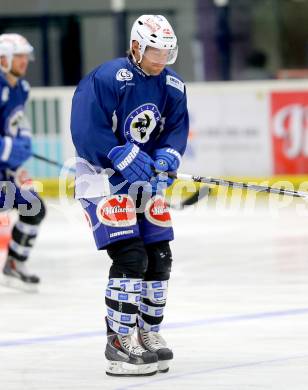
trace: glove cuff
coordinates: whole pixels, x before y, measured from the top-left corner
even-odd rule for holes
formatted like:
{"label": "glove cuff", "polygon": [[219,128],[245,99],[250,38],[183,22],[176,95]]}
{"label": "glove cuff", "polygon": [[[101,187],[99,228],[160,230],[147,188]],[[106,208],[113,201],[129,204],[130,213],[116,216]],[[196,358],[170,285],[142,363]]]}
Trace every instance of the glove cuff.
{"label": "glove cuff", "polygon": [[181,154],[179,152],[172,148],[168,148],[167,147],[166,152],[172,155],[177,158],[178,162],[178,166],[180,165],[182,158]]}
{"label": "glove cuff", "polygon": [[137,156],[140,150],[140,149],[137,145],[133,144],[128,144],[130,145],[118,146],[114,147],[108,154],[108,158],[112,161],[115,161],[115,167],[120,171],[122,171],[130,165]]}
{"label": "glove cuff", "polygon": [[12,138],[8,136],[4,136],[6,137],[3,137],[3,147],[2,152],[0,156],[0,160],[3,161],[7,161],[9,158],[12,150],[12,146],[13,142]]}
{"label": "glove cuff", "polygon": [[[174,149],[169,147],[165,147],[167,148],[157,149],[154,153],[154,159],[157,160],[161,159],[166,161],[170,165],[169,168],[176,170],[179,166],[181,162],[182,157],[180,153]],[[173,166],[172,168],[170,167]]]}

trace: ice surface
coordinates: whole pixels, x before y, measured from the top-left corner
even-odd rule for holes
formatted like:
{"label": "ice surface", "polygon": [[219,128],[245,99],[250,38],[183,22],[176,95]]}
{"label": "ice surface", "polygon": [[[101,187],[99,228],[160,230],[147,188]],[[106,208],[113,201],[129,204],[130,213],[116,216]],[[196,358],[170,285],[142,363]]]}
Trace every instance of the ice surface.
{"label": "ice surface", "polygon": [[28,294],[0,287],[0,390],[75,390],[150,389],[269,390],[308,390],[308,216],[307,207],[298,201],[280,209],[274,204],[260,206],[256,209],[219,204],[204,204],[173,213],[176,240],[172,244],[174,260],[163,334],[174,351],[175,357],[169,373],[146,378],[113,378],[105,376],[104,365],[105,332],[104,325],[104,293],[110,262],[105,253],[95,251],[92,236],[78,204],[70,202],[65,205],[49,201],[48,214],[29,264],[43,278],[39,294]]}

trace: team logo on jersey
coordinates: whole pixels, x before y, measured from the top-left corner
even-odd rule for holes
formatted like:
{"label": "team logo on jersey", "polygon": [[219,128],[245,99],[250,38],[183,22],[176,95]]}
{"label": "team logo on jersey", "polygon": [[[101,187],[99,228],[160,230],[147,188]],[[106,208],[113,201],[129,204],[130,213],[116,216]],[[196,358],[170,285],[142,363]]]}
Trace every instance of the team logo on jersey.
{"label": "team logo on jersey", "polygon": [[9,99],[9,91],[10,93],[9,87],[4,87],[2,90],[1,101],[4,103],[8,101]]}
{"label": "team logo on jersey", "polygon": [[167,204],[165,199],[161,195],[157,195],[153,197],[147,202],[145,209],[145,216],[147,220],[155,225],[163,227],[171,227],[172,225],[171,217],[169,212],[169,208]]}
{"label": "team logo on jersey", "polygon": [[128,81],[132,80],[134,74],[127,69],[123,68],[119,70],[118,71],[116,75],[116,79],[119,81]]}
{"label": "team logo on jersey", "polygon": [[150,135],[157,125],[161,118],[161,115],[156,105],[151,103],[147,103],[140,106],[129,114],[125,121],[124,126],[125,138],[132,142],[134,141],[138,143],[145,143],[150,139]]}
{"label": "team logo on jersey", "polygon": [[20,128],[20,124],[21,124],[24,117],[23,107],[18,106],[11,114],[8,118],[6,123],[5,130],[7,135],[10,135],[15,137],[18,133],[18,129]]}
{"label": "team logo on jersey", "polygon": [[105,225],[115,227],[131,226],[136,224],[136,212],[134,203],[131,197],[127,195],[114,195],[102,199],[99,203],[97,207],[96,213],[99,220],[101,222]]}
{"label": "team logo on jersey", "polygon": [[4,128],[5,126],[5,131],[6,135],[10,135],[14,137],[18,135],[21,135],[30,137],[31,135],[31,126],[24,112],[24,107],[20,105],[15,108],[7,119]]}

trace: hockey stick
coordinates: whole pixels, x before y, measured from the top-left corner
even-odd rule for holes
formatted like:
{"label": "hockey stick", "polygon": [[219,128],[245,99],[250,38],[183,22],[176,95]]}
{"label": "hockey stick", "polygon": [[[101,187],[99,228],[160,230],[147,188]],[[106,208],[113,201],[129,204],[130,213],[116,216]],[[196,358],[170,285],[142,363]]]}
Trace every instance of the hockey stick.
{"label": "hockey stick", "polygon": [[[209,194],[210,190],[208,187],[201,187],[195,191],[192,195],[175,205],[168,204],[172,208],[179,209],[183,209],[185,206],[192,205],[196,203],[203,198]],[[60,163],[54,160],[47,158],[36,153],[32,153],[32,157],[33,157],[39,160],[55,166],[61,169],[63,168],[63,164]],[[69,168],[67,169],[73,173],[75,173],[75,169]]]}
{"label": "hockey stick", "polygon": [[200,186],[193,194],[182,201],[179,202],[175,204],[170,204],[168,201],[168,203],[171,208],[178,209],[182,209],[187,206],[190,206],[195,204],[210,194],[211,190],[212,189],[207,186]]}
{"label": "hockey stick", "polygon": [[62,164],[58,162],[45,157],[37,154],[36,153],[32,153],[32,157],[36,158],[37,159],[45,162],[55,166],[61,169],[63,168],[63,164]]}
{"label": "hockey stick", "polygon": [[202,186],[198,189],[197,189],[195,193],[181,202],[182,209],[185,206],[189,206],[194,204],[196,203],[205,197],[209,195],[210,195],[211,189],[210,187],[206,186]]}
{"label": "hockey stick", "polygon": [[168,172],[168,177],[175,179],[185,180],[208,184],[213,184],[219,186],[223,186],[233,188],[244,189],[259,192],[264,192],[287,196],[304,198],[308,198],[308,192],[304,192],[294,191],[282,188],[274,188],[276,187],[258,185],[241,182],[235,182],[227,180],[208,177],[196,176],[188,174],[184,174],[171,172]]}
{"label": "hockey stick", "polygon": [[[50,159],[35,153],[32,153],[32,157],[34,157],[36,159],[43,161],[47,163],[55,166],[61,169],[65,166],[64,165],[54,160],[52,160]],[[64,168],[73,173],[75,173],[75,170],[72,168]]]}

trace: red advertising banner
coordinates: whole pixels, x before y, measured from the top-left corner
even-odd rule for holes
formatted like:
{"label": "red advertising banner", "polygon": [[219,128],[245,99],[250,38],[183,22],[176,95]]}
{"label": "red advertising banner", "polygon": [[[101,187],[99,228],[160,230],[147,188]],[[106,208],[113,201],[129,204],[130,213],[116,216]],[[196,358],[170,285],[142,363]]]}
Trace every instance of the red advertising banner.
{"label": "red advertising banner", "polygon": [[274,174],[299,174],[308,173],[308,92],[271,92],[271,129],[273,149]]}

